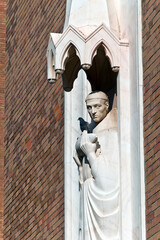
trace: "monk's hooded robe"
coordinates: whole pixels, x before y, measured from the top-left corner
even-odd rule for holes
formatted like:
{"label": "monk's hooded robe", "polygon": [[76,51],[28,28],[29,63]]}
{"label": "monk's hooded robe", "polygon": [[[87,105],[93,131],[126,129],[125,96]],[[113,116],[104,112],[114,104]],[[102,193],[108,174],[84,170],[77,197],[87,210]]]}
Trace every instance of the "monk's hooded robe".
{"label": "monk's hooded robe", "polygon": [[119,221],[119,178],[119,149],[118,144],[117,121],[117,110],[113,109],[92,131],[97,135],[100,146],[100,151],[99,155],[91,165],[84,160],[82,167],[83,182],[81,178],[80,207],[80,219],[79,236],[79,240],[119,240],[120,238],[119,234],[120,230]]}

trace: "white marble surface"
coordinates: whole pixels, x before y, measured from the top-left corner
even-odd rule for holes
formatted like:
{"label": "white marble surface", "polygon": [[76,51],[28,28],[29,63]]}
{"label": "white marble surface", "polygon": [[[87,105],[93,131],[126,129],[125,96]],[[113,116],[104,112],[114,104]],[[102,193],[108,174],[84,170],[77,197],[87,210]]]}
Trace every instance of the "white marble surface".
{"label": "white marble surface", "polygon": [[141,1],[134,1],[120,0],[120,18],[121,34],[122,38],[127,37],[129,40],[130,45],[129,52],[129,70],[130,86],[129,90],[130,96],[130,103],[131,107],[130,112],[131,118],[130,122],[131,126],[131,165],[132,173],[131,171],[132,191],[132,199],[135,199],[132,202],[132,212],[133,224],[132,222],[133,239],[139,240],[140,239],[146,239],[145,216],[145,191],[144,168],[144,157],[143,134],[143,87],[142,64],[142,34],[141,23],[142,25],[141,16]]}
{"label": "white marble surface", "polygon": [[[76,0],[72,0],[72,2],[70,6],[70,12],[68,20],[67,25],[72,25],[76,27],[91,26],[98,26],[102,24],[100,23],[104,23],[107,27],[110,27],[108,14],[108,10],[107,1],[105,0],[80,0],[82,1]],[[102,6],[104,7],[99,7]]]}
{"label": "white marble surface", "polygon": [[78,240],[79,224],[79,207],[80,201],[79,203],[80,198],[79,183],[78,168],[76,164],[73,159],[75,149],[75,145],[77,138],[80,134],[80,130],[78,118],[81,116],[87,119],[88,117],[86,109],[85,104],[82,100],[91,90],[90,84],[86,79],[86,75],[82,69],[79,73],[78,78],[74,84],[74,88],[71,92],[65,93],[65,152],[64,156],[65,166],[65,239],[70,240]]}
{"label": "white marble surface", "polygon": [[102,24],[102,23],[108,27],[118,38],[120,33],[120,32],[118,16],[118,11],[119,1],[111,0],[80,0],[82,1],[76,0],[69,0],[67,1],[66,12],[66,17],[64,27],[65,30],[69,25],[72,25],[81,29],[85,27],[86,26],[95,26],[95,28]]}
{"label": "white marble surface", "polygon": [[[68,46],[72,43],[76,48],[82,64],[91,64],[96,48],[100,42],[104,43],[112,64],[120,67],[117,81],[118,85],[118,131],[120,151],[120,199],[121,223],[120,240],[145,240],[145,198],[143,137],[143,80],[142,76],[141,23],[141,1],[114,0],[102,0],[98,1],[84,0],[80,1],[76,0],[67,0],[67,10],[64,34],[50,44],[50,49],[57,50],[57,58],[53,65],[55,65],[55,69],[64,69],[64,64]],[[75,82],[73,91],[69,93],[65,93],[65,240],[78,240],[78,225],[79,193],[78,176],[77,167],[73,161],[73,152],[76,139],[79,134],[79,130],[77,118],[82,115],[87,120],[85,105],[81,103],[87,94],[88,85],[85,80],[85,76],[80,74],[77,82]],[[103,23],[108,26],[107,30],[99,27]],[[127,44],[123,39],[129,39],[129,48]],[[94,11],[89,11],[84,8],[88,6]],[[120,40],[120,41],[113,35],[115,34]],[[75,25],[69,27],[68,24]],[[51,72],[52,76],[56,72]]]}

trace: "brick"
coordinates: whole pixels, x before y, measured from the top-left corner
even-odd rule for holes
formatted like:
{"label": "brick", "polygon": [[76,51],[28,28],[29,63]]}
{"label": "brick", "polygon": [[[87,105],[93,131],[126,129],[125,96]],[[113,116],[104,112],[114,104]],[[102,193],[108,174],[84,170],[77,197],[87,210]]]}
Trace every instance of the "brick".
{"label": "brick", "polygon": [[6,37],[6,2],[7,1],[4,0],[0,1],[0,240],[3,240],[4,220],[4,133],[5,115],[5,107],[4,109],[5,103],[5,57]]}
{"label": "brick", "polygon": [[156,240],[160,238],[160,223],[159,215],[160,203],[160,177],[159,172],[160,150],[159,152],[160,146],[159,140],[160,132],[159,124],[160,114],[159,116],[160,108],[160,104],[159,91],[160,87],[159,80],[159,56],[160,52],[158,47],[160,39],[159,38],[159,21],[158,23],[159,16],[158,12],[159,6],[158,1],[150,0],[148,1],[146,0],[142,2],[143,8],[142,7],[143,14],[143,65],[144,87],[144,144],[145,162],[146,202],[146,211],[147,215],[146,219],[147,235],[147,240]]}
{"label": "brick", "polygon": [[[64,191],[63,140],[64,100],[61,79],[51,86],[45,81],[46,77],[46,61],[45,57],[48,40],[49,32],[62,32],[64,20],[65,8],[65,1],[30,1],[9,0],[7,3],[7,16],[6,13],[6,1],[2,0],[0,3],[1,10],[0,21],[0,39],[4,39],[0,46],[1,52],[0,59],[1,77],[0,88],[0,119],[3,123],[0,127],[0,173],[3,172],[3,163],[5,160],[5,213],[4,217],[5,225],[5,239],[64,239]],[[143,60],[144,92],[144,133],[146,185],[147,239],[159,239],[159,208],[160,204],[159,185],[159,116],[159,32],[159,5],[157,0],[146,0],[142,2],[143,22]],[[5,55],[5,43],[6,45],[6,66],[7,74],[5,80],[5,67],[4,63]],[[4,118],[4,95],[6,98],[6,121]],[[0,202],[0,228],[3,221],[1,209],[2,204]],[[4,119],[6,124],[5,145],[4,143]],[[0,193],[3,200],[3,186]],[[4,144],[6,148],[4,160]],[[3,185],[3,176],[0,182]],[[2,235],[0,231],[0,239]]]}
{"label": "brick", "polygon": [[[63,147],[64,141],[64,99],[61,78],[54,85],[50,85],[47,81],[46,64],[46,51],[50,32],[62,32],[64,20],[65,8],[65,0],[56,1],[27,1],[9,0],[7,5],[6,48],[6,68],[7,72],[6,81],[6,128],[5,143],[6,147],[5,154],[5,210],[4,218],[5,224],[4,235],[5,239],[14,239],[18,240],[25,239],[53,239],[53,236],[57,236],[62,239],[64,238],[64,170],[63,159],[64,151]],[[55,112],[56,105],[58,106]]]}

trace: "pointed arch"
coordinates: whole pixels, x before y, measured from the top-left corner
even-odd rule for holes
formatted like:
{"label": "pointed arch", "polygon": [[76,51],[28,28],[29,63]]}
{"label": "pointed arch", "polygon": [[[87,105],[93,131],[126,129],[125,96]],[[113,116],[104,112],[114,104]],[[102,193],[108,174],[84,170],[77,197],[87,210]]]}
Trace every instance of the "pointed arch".
{"label": "pointed arch", "polygon": [[65,67],[67,62],[69,58],[73,53],[74,52],[75,57],[78,57],[80,62],[81,57],[80,55],[80,51],[78,49],[72,41],[69,41],[64,48],[63,52],[61,54],[61,59],[60,57],[61,61],[61,65],[63,70],[65,70]]}
{"label": "pointed arch", "polygon": [[114,64],[113,61],[114,63],[113,56],[113,55],[110,50],[111,48],[111,47],[107,45],[109,44],[105,42],[104,39],[102,39],[100,40],[93,46],[91,50],[90,55],[91,63],[93,60],[93,59],[97,53],[97,50],[100,49],[98,48],[102,46],[104,49],[104,51],[107,58],[108,56],[108,58],[110,62],[112,68]]}
{"label": "pointed arch", "polygon": [[63,55],[62,60],[62,64],[61,66],[63,67],[64,71],[62,75],[63,83],[63,87],[65,91],[70,91],[73,87],[73,83],[74,81],[77,77],[78,73],[81,68],[80,60],[79,55],[79,53],[75,46],[71,43],[67,46],[67,48]]}

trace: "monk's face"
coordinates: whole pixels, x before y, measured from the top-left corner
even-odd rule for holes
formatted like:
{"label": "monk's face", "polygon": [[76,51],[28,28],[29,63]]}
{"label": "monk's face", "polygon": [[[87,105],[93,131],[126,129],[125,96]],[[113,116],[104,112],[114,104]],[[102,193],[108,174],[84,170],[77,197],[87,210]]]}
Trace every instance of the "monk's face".
{"label": "monk's face", "polygon": [[106,100],[98,98],[99,99],[94,98],[96,99],[90,99],[86,101],[87,109],[90,116],[93,120],[94,122],[98,123],[100,122],[107,116],[108,110],[109,105]]}

